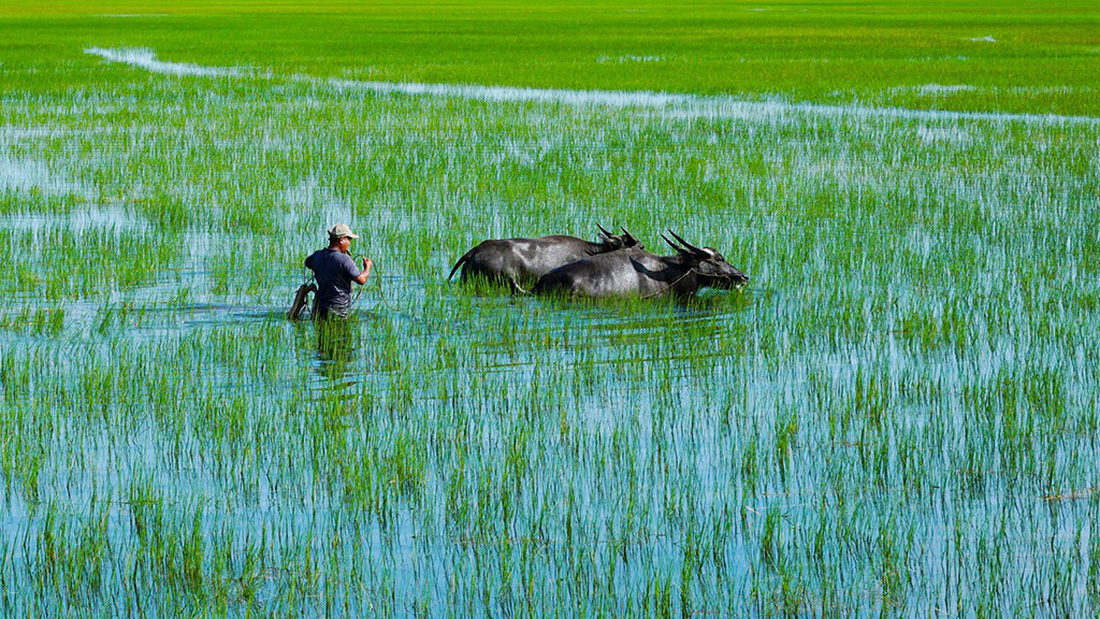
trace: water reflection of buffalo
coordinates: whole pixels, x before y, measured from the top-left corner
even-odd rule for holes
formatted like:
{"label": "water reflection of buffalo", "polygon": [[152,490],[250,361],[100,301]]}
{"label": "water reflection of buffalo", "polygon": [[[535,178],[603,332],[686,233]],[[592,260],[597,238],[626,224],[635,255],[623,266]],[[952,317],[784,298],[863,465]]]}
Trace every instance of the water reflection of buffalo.
{"label": "water reflection of buffalo", "polygon": [[461,280],[466,281],[472,278],[480,278],[504,284],[510,281],[530,283],[557,267],[585,258],[628,248],[642,248],[641,244],[623,227],[623,235],[615,235],[598,225],[601,235],[601,242],[590,242],[573,236],[556,235],[533,238],[492,239],[484,241],[459,258],[452,269],[448,279],[452,279],[457,269],[462,268]]}
{"label": "water reflection of buffalo", "polygon": [[676,250],[676,255],[660,256],[637,249],[629,249],[587,257],[552,270],[539,279],[532,291],[537,294],[556,294],[597,298],[604,297],[688,297],[704,287],[732,289],[739,288],[748,282],[748,276],[728,263],[721,254],[709,247],[697,248],[670,231],[680,245],[663,236],[664,240]]}

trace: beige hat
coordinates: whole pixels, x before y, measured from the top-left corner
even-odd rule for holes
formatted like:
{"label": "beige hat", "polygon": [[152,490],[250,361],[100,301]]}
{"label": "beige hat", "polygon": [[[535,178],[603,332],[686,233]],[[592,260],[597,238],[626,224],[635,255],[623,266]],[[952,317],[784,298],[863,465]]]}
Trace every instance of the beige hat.
{"label": "beige hat", "polygon": [[336,239],[344,237],[348,237],[352,239],[358,239],[359,235],[353,233],[348,225],[343,223],[339,223],[328,229],[328,234],[330,238]]}

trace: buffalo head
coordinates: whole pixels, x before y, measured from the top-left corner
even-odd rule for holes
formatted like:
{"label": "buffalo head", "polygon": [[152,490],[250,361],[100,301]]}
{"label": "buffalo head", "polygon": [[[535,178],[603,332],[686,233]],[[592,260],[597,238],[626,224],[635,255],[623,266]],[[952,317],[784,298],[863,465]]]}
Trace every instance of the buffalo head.
{"label": "buffalo head", "polygon": [[624,227],[619,226],[623,233],[622,235],[617,235],[597,224],[597,227],[600,231],[603,242],[609,246],[613,250],[629,248],[634,248],[640,250],[645,250],[644,246],[630,233]]}
{"label": "buffalo head", "polygon": [[717,288],[739,288],[745,285],[749,279],[744,273],[727,262],[725,258],[713,248],[707,247],[697,247],[687,242],[669,229],[669,233],[681,244],[679,246],[662,234],[662,238],[681,255],[686,257],[693,271],[698,275],[707,279],[710,286]]}

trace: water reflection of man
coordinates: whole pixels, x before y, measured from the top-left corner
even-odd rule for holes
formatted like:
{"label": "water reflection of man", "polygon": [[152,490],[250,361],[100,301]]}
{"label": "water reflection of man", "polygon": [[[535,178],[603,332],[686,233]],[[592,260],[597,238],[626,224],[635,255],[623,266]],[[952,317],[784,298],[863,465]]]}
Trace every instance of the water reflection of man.
{"label": "water reflection of man", "polygon": [[361,285],[366,285],[373,263],[369,258],[363,257],[362,269],[357,268],[350,254],[350,246],[351,240],[360,238],[345,224],[339,223],[328,230],[329,246],[310,255],[305,261],[305,266],[313,271],[317,281],[314,319],[324,319],[333,317],[346,318],[351,308],[351,285],[353,281]]}
{"label": "water reflection of man", "polygon": [[348,375],[355,360],[361,334],[359,326],[354,318],[346,320],[324,320],[317,323],[317,351],[320,364],[319,370],[321,374],[331,379],[343,378]]}

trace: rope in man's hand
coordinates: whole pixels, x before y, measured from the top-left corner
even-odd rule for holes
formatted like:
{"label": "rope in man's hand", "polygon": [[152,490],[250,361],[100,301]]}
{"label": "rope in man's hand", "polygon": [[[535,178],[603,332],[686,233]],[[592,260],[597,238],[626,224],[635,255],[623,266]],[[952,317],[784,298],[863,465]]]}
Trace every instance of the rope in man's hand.
{"label": "rope in man's hand", "polygon": [[[378,296],[379,303],[392,311],[400,313],[408,313],[403,310],[394,307],[385,297],[382,284],[382,279],[379,275],[373,278],[377,283],[374,289],[379,293]],[[353,300],[351,306],[354,307],[368,285],[364,285],[359,287]],[[363,263],[365,270],[368,263],[374,268],[375,262],[364,256],[359,256],[358,260]],[[377,269],[373,269],[370,273],[374,274]]]}

